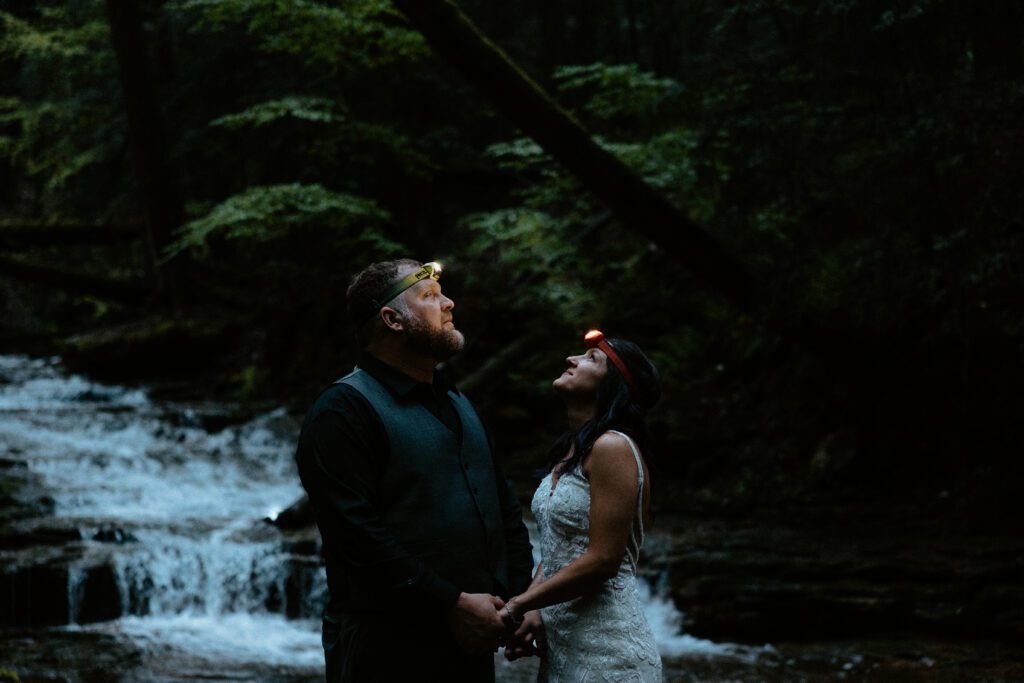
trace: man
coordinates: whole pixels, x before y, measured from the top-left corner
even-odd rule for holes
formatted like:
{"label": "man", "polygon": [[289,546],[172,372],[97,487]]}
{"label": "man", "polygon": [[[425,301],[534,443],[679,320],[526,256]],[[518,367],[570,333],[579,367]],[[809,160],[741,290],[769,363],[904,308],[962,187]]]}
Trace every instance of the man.
{"label": "man", "polygon": [[518,502],[494,461],[491,440],[471,404],[435,367],[461,349],[465,340],[452,321],[454,302],[441,293],[439,264],[402,259],[372,264],[355,277],[347,291],[347,304],[362,350],[357,367],[318,396],[305,421],[295,457],[322,536],[330,596],[325,616],[323,637],[328,681],[494,681],[493,653],[506,633],[499,611],[507,598],[528,588],[533,556]]}

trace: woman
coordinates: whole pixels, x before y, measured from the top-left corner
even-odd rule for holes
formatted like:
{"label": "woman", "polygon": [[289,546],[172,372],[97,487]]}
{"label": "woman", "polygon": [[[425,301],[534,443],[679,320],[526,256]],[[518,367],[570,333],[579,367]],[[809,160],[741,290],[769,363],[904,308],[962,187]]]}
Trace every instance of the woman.
{"label": "woman", "polygon": [[659,379],[655,367],[636,345],[620,339],[607,339],[597,330],[586,333],[587,352],[567,358],[568,369],[552,384],[567,405],[569,429],[550,449],[551,468],[534,495],[532,509],[539,525],[542,559],[529,590],[508,600],[501,613],[507,624],[518,629],[506,655],[510,660],[531,652],[534,639],[543,643],[546,631],[547,655],[541,665],[539,680],[554,683],[565,681],[629,681],[661,683],[661,663],[649,625],[643,614],[635,585],[636,565],[645,527],[649,519],[650,481],[641,451],[647,440],[645,414],[660,396]]}

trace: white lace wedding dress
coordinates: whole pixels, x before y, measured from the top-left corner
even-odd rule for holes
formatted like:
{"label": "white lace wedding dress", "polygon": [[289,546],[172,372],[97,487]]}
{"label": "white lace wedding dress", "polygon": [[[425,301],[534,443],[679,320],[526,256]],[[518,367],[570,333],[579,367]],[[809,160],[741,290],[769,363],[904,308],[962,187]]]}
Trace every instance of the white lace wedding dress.
{"label": "white lace wedding dress", "polygon": [[[629,441],[639,473],[637,507],[625,554],[616,576],[606,582],[598,593],[543,608],[541,614],[546,626],[548,657],[541,665],[538,680],[544,683],[625,683],[662,683],[661,662],[650,627],[643,613],[636,587],[636,565],[643,538],[643,468],[635,445],[627,435],[615,431]],[[539,528],[544,578],[549,577],[583,554],[588,546],[590,493],[589,483],[578,467],[561,475],[552,490],[552,473],[546,476],[535,493],[531,507]]]}

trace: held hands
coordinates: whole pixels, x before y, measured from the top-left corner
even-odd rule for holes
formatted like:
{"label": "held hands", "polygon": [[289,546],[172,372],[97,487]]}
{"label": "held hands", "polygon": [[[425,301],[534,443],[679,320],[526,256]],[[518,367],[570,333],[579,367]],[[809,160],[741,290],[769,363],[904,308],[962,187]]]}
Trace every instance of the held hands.
{"label": "held hands", "polygon": [[471,594],[461,593],[449,616],[449,624],[458,643],[467,650],[481,652],[488,651],[495,652],[505,639],[507,629],[499,612],[506,604],[497,596],[481,593]]}
{"label": "held hands", "polygon": [[504,645],[506,658],[511,661],[523,657],[535,655],[544,657],[546,653],[544,626],[539,611],[531,611],[521,616],[515,611],[514,598],[507,604],[498,597],[482,593],[472,594],[462,593],[449,614],[449,625],[458,643],[467,650],[478,652],[496,652],[499,646]]}
{"label": "held hands", "polygon": [[534,610],[520,616],[516,609],[515,598],[511,598],[500,611],[503,620],[511,635],[505,645],[505,657],[510,661],[523,657],[535,655],[542,657],[546,656],[546,646],[544,625],[539,610]]}

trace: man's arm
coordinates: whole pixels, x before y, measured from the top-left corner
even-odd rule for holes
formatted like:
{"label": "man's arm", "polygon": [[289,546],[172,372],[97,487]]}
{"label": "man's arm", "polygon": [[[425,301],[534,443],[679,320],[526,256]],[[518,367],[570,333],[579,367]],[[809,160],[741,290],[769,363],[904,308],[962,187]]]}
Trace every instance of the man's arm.
{"label": "man's arm", "polygon": [[373,410],[354,389],[339,386],[332,406],[315,417],[303,432],[296,458],[301,480],[308,493],[326,548],[332,558],[340,561],[384,592],[417,596],[432,610],[445,613],[455,604],[460,592],[457,587],[428,569],[401,546],[382,522],[376,507],[377,489],[382,464],[387,456],[386,437]]}

